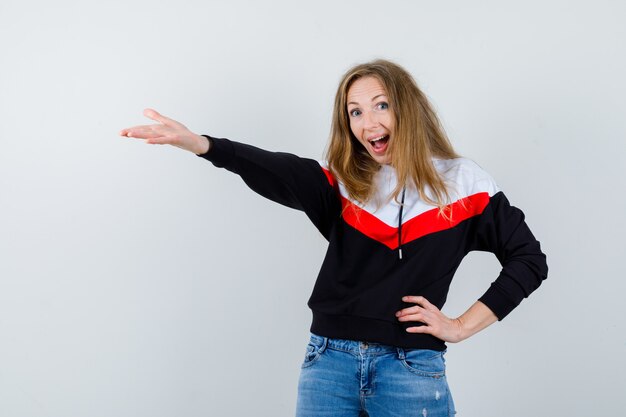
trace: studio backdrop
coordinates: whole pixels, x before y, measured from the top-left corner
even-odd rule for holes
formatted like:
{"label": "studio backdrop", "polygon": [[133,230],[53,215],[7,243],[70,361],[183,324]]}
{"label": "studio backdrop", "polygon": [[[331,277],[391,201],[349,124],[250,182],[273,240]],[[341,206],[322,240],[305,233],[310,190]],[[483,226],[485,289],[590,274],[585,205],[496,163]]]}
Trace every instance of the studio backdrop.
{"label": "studio backdrop", "polygon": [[[185,151],[117,136],[122,128],[147,123],[141,112],[148,106],[187,125],[190,130],[321,160],[329,132],[334,94],[341,75],[352,65],[376,58],[391,59],[409,70],[432,101],[458,153],[477,162],[494,177],[513,205],[520,207],[547,256],[550,272],[544,284],[504,320],[462,343],[448,345],[447,375],[460,417],[619,415],[626,408],[624,291],[625,178],[626,6],[620,1],[314,1],[83,1],[1,0],[0,15],[0,417],[54,417],[293,416],[298,378],[312,318],[306,305],[327,244],[303,213],[276,205],[251,192],[240,179]],[[444,313],[456,317],[482,295],[501,268],[492,254],[472,253],[465,259],[454,280]]]}

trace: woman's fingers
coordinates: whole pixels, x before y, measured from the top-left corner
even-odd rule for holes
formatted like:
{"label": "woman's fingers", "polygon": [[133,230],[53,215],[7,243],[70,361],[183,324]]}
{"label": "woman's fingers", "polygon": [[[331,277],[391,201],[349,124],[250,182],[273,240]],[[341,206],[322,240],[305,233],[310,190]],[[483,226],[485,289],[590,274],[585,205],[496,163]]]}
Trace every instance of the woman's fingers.
{"label": "woman's fingers", "polygon": [[415,314],[421,311],[423,307],[417,306],[413,306],[401,310],[396,313],[396,317],[402,318],[409,315]]}
{"label": "woman's fingers", "polygon": [[401,322],[417,322],[421,323],[428,324],[429,319],[423,314],[418,313],[413,315],[405,316],[399,318],[397,319]]}
{"label": "woman's fingers", "polygon": [[159,123],[156,124],[137,126],[121,130],[119,135],[134,138],[143,139],[149,144],[169,144],[194,153],[199,155],[207,152],[211,145],[206,138],[189,131],[183,124],[162,115],[153,109],[148,108],[142,113],[147,117]]}
{"label": "woman's fingers", "polygon": [[402,301],[410,303],[414,303],[419,305],[426,309],[437,309],[437,307],[435,306],[422,296],[406,296],[402,298]]}
{"label": "woman's fingers", "polygon": [[158,144],[162,145],[167,144],[176,146],[181,147],[182,143],[181,139],[177,136],[160,136],[158,137],[152,138],[147,140],[146,142],[150,144]]}
{"label": "woman's fingers", "polygon": [[407,333],[421,333],[430,334],[445,341],[452,342],[456,342],[461,340],[460,334],[461,334],[460,322],[456,319],[451,319],[445,315],[434,305],[425,298],[421,296],[404,296],[402,301],[416,304],[401,310],[396,313],[397,321],[406,322],[412,322],[421,323],[421,326],[413,326],[406,329]]}
{"label": "woman's fingers", "polygon": [[145,125],[141,126],[137,126],[125,129],[120,132],[120,135],[130,137],[141,139],[148,139],[163,136],[164,134],[163,127],[160,125]]}
{"label": "woman's fingers", "polygon": [[147,139],[162,136],[172,131],[180,131],[187,130],[184,125],[174,120],[162,115],[155,110],[149,108],[144,110],[143,115],[153,120],[159,122],[159,124],[137,126],[125,129],[120,132],[121,136],[133,137],[143,139]]}
{"label": "woman's fingers", "polygon": [[423,323],[428,325],[432,322],[435,317],[432,312],[427,311],[420,307],[414,307],[407,309],[402,313],[400,312],[396,313],[398,321],[403,322],[418,322]]}
{"label": "woman's fingers", "polygon": [[143,111],[144,116],[145,116],[164,125],[168,126],[177,127],[182,127],[182,124],[174,120],[162,115],[154,109],[148,108]]}
{"label": "woman's fingers", "polygon": [[430,334],[434,333],[431,327],[424,325],[423,326],[411,327],[410,327],[405,330],[409,333],[415,333]]}
{"label": "woman's fingers", "polygon": [[439,312],[439,309],[428,301],[427,299],[421,296],[406,296],[402,298],[402,301],[410,303],[415,303],[416,305],[406,308],[396,312],[396,316],[399,320],[404,321],[412,321],[415,317],[416,314],[420,314],[420,317],[424,317],[428,313],[435,312]]}

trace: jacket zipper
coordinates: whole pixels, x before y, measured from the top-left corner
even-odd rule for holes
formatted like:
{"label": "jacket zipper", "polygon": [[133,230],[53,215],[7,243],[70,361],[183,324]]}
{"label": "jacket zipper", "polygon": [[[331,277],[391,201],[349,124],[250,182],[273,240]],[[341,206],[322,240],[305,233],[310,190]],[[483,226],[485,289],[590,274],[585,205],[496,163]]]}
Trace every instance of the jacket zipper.
{"label": "jacket zipper", "polygon": [[401,199],[401,202],[399,210],[398,229],[398,248],[399,259],[402,260],[403,259],[402,248],[402,219],[405,196],[406,187],[403,187]]}

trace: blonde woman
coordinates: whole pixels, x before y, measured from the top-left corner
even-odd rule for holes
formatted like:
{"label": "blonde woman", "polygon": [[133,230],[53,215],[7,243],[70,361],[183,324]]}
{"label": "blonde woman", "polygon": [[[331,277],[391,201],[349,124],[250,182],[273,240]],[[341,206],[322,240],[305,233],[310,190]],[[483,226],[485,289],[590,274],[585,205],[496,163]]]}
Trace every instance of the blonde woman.
{"label": "blonde woman", "polygon": [[[456,155],[430,104],[409,73],[393,62],[379,60],[352,67],[342,78],[335,99],[330,141],[324,163],[284,153],[268,152],[249,145],[192,133],[185,126],[150,109],[144,115],[159,123],[124,129],[121,136],[146,139],[148,143],[173,145],[189,151],[241,176],[250,188],[273,201],[303,211],[329,243],[328,250],[308,304],[313,313],[310,338],[301,371],[296,414],[300,417],[450,416],[456,412],[445,376],[444,355],[447,342],[458,343],[506,316],[548,276],[545,257],[519,209],[513,207],[491,177],[473,162]],[[492,251],[502,264],[502,271],[484,294],[460,316],[452,319],[441,312],[452,278],[463,257],[472,250]]]}

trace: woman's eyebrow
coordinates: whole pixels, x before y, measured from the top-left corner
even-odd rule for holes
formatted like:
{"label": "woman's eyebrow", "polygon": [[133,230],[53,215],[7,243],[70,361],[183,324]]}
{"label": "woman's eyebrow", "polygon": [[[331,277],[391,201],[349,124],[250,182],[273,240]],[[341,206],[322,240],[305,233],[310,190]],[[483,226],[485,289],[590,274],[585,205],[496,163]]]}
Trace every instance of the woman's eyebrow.
{"label": "woman's eyebrow", "polygon": [[[381,97],[386,97],[386,95],[384,94],[379,94],[371,99],[371,101],[375,101],[377,99]],[[353,102],[348,102],[347,105],[353,104],[355,105],[359,105],[359,103]]]}

